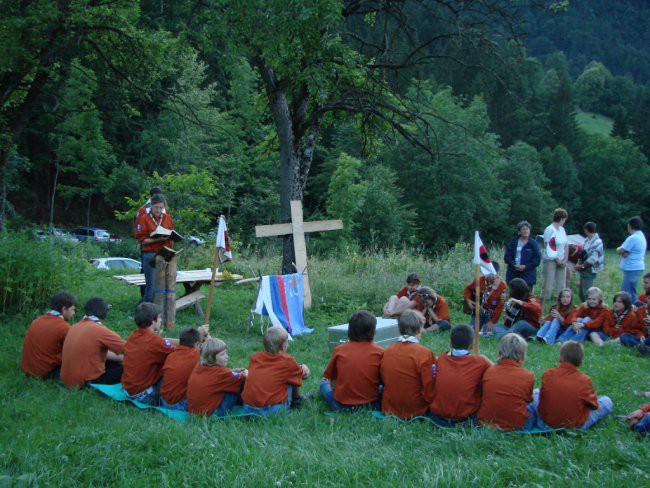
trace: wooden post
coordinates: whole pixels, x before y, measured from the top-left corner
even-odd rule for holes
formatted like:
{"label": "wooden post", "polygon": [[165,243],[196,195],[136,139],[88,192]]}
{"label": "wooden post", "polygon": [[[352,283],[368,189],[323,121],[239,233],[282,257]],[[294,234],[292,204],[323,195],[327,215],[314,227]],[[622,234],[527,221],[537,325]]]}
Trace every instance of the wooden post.
{"label": "wooden post", "polygon": [[167,262],[165,278],[165,310],[164,314],[165,320],[163,326],[170,331],[175,329],[176,297],[176,285],[177,263],[177,256],[174,256]]}
{"label": "wooden post", "polygon": [[163,323],[164,323],[165,305],[166,276],[167,263],[161,255],[155,255],[155,269],[154,292],[154,303],[159,306],[162,314]]}
{"label": "wooden post", "polygon": [[480,276],[481,278],[480,264],[475,264],[475,306],[474,310],[475,320],[475,333],[474,350],[474,354],[479,355],[479,343],[480,321],[480,306],[481,302],[480,287]]}
{"label": "wooden post", "polygon": [[295,200],[291,202],[291,214],[292,222],[279,224],[256,226],[256,237],[261,237],[280,236],[289,234],[293,234],[293,241],[297,272],[302,273],[303,277],[303,288],[304,304],[305,308],[310,308],[312,303],[311,293],[308,274],[306,244],[304,234],[310,232],[318,232],[343,229],[343,224],[341,220],[335,220],[311,222],[304,222],[302,204],[300,200]]}

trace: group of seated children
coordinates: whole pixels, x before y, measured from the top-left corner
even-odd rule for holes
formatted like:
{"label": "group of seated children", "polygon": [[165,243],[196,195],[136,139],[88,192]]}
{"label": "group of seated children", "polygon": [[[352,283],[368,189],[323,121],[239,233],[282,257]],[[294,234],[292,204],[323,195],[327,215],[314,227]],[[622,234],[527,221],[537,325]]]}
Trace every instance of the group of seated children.
{"label": "group of seated children", "polygon": [[612,411],[613,405],[608,397],[597,397],[590,378],[578,370],[583,360],[583,345],[574,341],[566,341],[560,350],[559,366],[543,373],[541,389],[534,389],[535,375],[523,368],[528,344],[520,335],[511,333],[504,335],[499,344],[499,361],[494,365],[486,356],[470,354],[474,338],[473,328],[465,324],[456,325],[450,333],[450,349],[437,358],[432,351],[419,343],[425,322],[422,314],[414,310],[406,310],[398,318],[400,336],[398,342],[383,350],[372,342],[377,319],[369,312],[357,312],[350,320],[348,330],[349,342],[335,347],[321,384],[321,393],[332,411],[352,411],[362,408],[375,408],[380,404],[383,413],[405,419],[427,416],[439,425],[476,424],[490,425],[506,431],[545,428],[587,429]]}
{"label": "group of seated children", "polygon": [[299,365],[286,351],[288,347],[288,334],[284,329],[275,327],[267,329],[263,340],[265,352],[256,353],[251,357],[248,369],[227,369],[228,353],[225,342],[209,336],[207,325],[183,330],[179,339],[164,338],[157,334],[161,327],[161,314],[158,305],[146,302],[140,303],[135,310],[136,329],[131,333],[126,341],[102,323],[111,307],[100,297],[91,298],[84,306],[85,316],[71,327],[68,322],[74,315],[77,303],[75,297],[67,293],[60,293],[51,298],[51,311],[32,321],[25,338],[22,355],[22,369],[32,377],[59,379],[69,388],[82,388],[90,384],[121,384],[129,399],[150,405],[161,405],[166,408],[219,417],[227,415],[234,405],[243,403],[244,411],[261,415],[267,415],[286,409],[299,407],[301,403],[300,386],[310,372],[306,365]]}
{"label": "group of seated children", "polygon": [[[480,278],[478,306],[476,298],[476,279],[467,285],[464,292],[463,310],[471,316],[471,324],[475,322],[477,305],[481,336],[501,338],[508,333],[515,333],[527,340],[537,339],[540,343],[551,344],[573,340],[579,342],[588,340],[601,347],[605,342],[639,348],[640,353],[648,349],[645,344],[646,328],[650,326],[650,311],[647,304],[647,293],[650,289],[650,272],[643,277],[644,293],[640,294],[634,305],[628,292],[619,292],[614,296],[612,309],[608,309],[603,303],[603,292],[595,286],[588,289],[585,303],[578,307],[573,305],[573,292],[568,287],[560,290],[557,300],[546,316],[542,317],[543,310],[540,300],[532,294],[527,283],[522,278],[513,278],[508,285],[498,277],[498,263],[493,263],[497,272]],[[407,286],[390,298],[383,311],[384,317],[398,317],[408,310],[417,310],[423,313],[425,318],[425,331],[450,330],[448,302],[430,288],[421,286],[418,275],[412,272],[407,278]]]}

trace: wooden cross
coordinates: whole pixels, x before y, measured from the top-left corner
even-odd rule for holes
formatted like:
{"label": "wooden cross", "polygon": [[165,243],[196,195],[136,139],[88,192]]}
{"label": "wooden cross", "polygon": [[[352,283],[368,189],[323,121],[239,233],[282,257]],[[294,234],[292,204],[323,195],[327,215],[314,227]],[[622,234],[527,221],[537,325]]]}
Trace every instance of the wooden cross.
{"label": "wooden cross", "polygon": [[302,205],[300,200],[295,200],[290,202],[291,208],[291,223],[255,226],[256,237],[264,237],[279,236],[291,234],[293,235],[294,252],[296,260],[295,264],[298,272],[303,274],[303,285],[304,307],[311,308],[312,300],[307,269],[307,257],[305,237],[305,233],[326,231],[343,229],[343,224],[341,220],[335,220],[304,222]]}

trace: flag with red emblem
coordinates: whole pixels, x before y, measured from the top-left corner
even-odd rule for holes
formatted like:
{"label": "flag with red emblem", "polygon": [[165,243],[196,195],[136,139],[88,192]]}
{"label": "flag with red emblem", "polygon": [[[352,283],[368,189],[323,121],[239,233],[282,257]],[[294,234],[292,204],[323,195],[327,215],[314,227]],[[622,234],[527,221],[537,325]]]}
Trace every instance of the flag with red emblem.
{"label": "flag with red emblem", "polygon": [[219,219],[218,232],[217,230],[216,246],[219,250],[219,259],[221,263],[232,260],[232,255],[228,231],[225,219],[222,214]]}
{"label": "flag with red emblem", "polygon": [[473,264],[480,265],[481,273],[484,275],[497,274],[497,273],[490,259],[486,249],[481,240],[478,231],[475,232],[474,255]]}

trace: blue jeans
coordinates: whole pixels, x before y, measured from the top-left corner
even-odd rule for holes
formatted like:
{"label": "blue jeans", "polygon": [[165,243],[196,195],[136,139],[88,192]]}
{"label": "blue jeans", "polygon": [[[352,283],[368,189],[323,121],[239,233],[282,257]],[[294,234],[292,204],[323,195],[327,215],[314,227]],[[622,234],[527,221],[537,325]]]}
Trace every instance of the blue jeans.
{"label": "blue jeans", "polygon": [[462,419],[449,419],[438,416],[434,413],[430,411],[427,415],[433,422],[442,427],[454,427],[458,425],[465,425],[469,427],[474,427],[476,424],[476,414],[473,414],[466,418]]}
{"label": "blue jeans", "polygon": [[379,399],[373,402],[367,404],[357,405],[351,405],[343,404],[334,399],[334,393],[332,389],[330,381],[327,379],[322,379],[320,386],[320,392],[325,401],[330,409],[331,410],[336,412],[343,411],[351,412],[366,408],[374,410],[381,410],[381,403]]}
{"label": "blue jeans", "polygon": [[[566,330],[558,339],[559,342],[564,342],[569,340],[573,340],[579,342],[583,342],[591,331],[585,327],[581,328],[576,333],[571,326],[568,326]],[[576,321],[584,324],[592,320],[590,317],[586,317],[582,318],[578,318]]]}
{"label": "blue jeans", "polygon": [[184,399],[174,404],[170,404],[165,401],[164,398],[160,397],[160,406],[167,409],[172,410],[184,411],[188,411],[187,400],[188,399]]}
{"label": "blue jeans", "polygon": [[595,332],[599,336],[601,340],[605,342],[611,339],[610,336],[609,336],[602,331],[602,330],[599,329],[591,332]]}
{"label": "blue jeans", "polygon": [[280,403],[266,406],[262,407],[256,407],[249,405],[245,403],[243,405],[245,413],[256,414],[261,416],[266,417],[273,415],[279,412],[289,411],[292,401],[293,386],[288,384],[288,392],[287,401]]}
{"label": "blue jeans", "polygon": [[623,271],[623,278],[621,286],[621,291],[625,291],[630,293],[632,299],[632,303],[636,302],[637,297],[636,288],[637,283],[643,273],[643,270],[635,270],[633,271]]}
{"label": "blue jeans", "polygon": [[620,343],[625,346],[630,347],[634,347],[634,348],[641,344],[641,340],[639,339],[635,336],[629,333],[624,333],[620,335]]}
{"label": "blue jeans", "polygon": [[638,423],[633,426],[633,430],[638,433],[643,434],[650,434],[650,413],[648,413],[644,415],[644,416]]}
{"label": "blue jeans", "polygon": [[210,416],[217,417],[223,417],[227,415],[237,403],[241,397],[239,393],[232,393],[228,392],[230,393],[225,393],[221,403],[213,412]]}
{"label": "blue jeans", "polygon": [[548,321],[544,323],[537,333],[536,337],[540,338],[546,343],[551,345],[555,343],[558,333],[561,327],[560,321],[556,317],[552,321]]}
{"label": "blue jeans", "polygon": [[[590,410],[589,416],[583,425],[578,428],[582,430],[586,430],[608,415],[613,411],[613,403],[609,397],[605,396],[599,396],[598,398],[599,408],[595,410]],[[540,416],[538,416],[538,427],[541,429],[549,429],[553,428],[546,424]],[[536,406],[539,404],[539,389],[535,389],[533,393],[534,398],[534,402]]]}
{"label": "blue jeans", "polygon": [[520,320],[516,322],[509,328],[502,324],[494,324],[493,331],[497,339],[501,339],[505,335],[508,333],[516,333],[520,335],[525,338],[530,337],[536,334],[537,330],[538,329],[528,322],[524,320]]}
{"label": "blue jeans", "polygon": [[162,381],[161,379],[157,383],[138,393],[139,394],[131,395],[127,394],[127,397],[131,400],[137,401],[145,404],[154,406],[158,406],[160,402],[160,396],[159,394]]}
{"label": "blue jeans", "polygon": [[143,299],[144,302],[149,302],[153,303],[155,283],[155,262],[153,267],[151,264],[155,258],[156,252],[141,252],[141,265],[145,280],[145,289]]}

